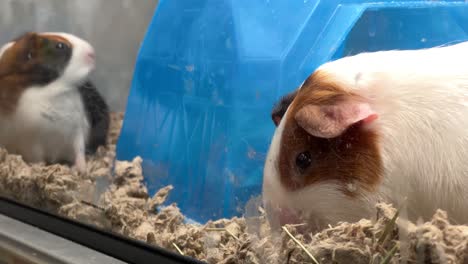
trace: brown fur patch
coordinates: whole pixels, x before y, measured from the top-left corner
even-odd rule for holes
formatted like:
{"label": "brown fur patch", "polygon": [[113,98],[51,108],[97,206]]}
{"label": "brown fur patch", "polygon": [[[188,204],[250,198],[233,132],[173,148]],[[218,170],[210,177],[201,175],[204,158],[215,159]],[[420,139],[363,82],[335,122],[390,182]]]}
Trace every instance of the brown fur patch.
{"label": "brown fur patch", "polygon": [[14,40],[15,42],[3,55],[0,59],[0,112],[4,114],[8,114],[14,111],[21,94],[28,84],[28,80],[20,73],[28,70],[22,67],[20,62],[26,60],[26,50],[33,49],[38,45],[34,39],[35,33],[26,33],[26,34]]}
{"label": "brown fur patch", "polygon": [[54,68],[58,63],[53,60],[57,58],[52,49],[58,42],[64,43],[70,51],[71,49],[71,43],[67,40],[59,36],[51,35],[41,35],[33,32],[29,32],[22,35],[14,40],[14,44],[5,51],[0,59],[0,113],[5,114],[10,114],[15,110],[20,97],[25,89],[33,85],[41,85],[46,84],[58,76],[58,70]]}
{"label": "brown fur patch", "polygon": [[[287,114],[284,129],[281,140],[279,159],[279,170],[281,182],[290,191],[298,190],[310,185],[333,180],[339,182],[342,190],[346,195],[353,196],[357,194],[347,188],[348,184],[353,184],[357,187],[372,191],[380,181],[382,173],[382,163],[377,143],[379,138],[375,131],[364,129],[360,123],[355,124],[346,130],[341,136],[331,139],[320,138],[312,136],[299,126],[294,118],[295,114],[304,106],[309,104],[324,105],[332,103],[345,98],[354,97],[359,100],[359,96],[345,90],[328,75],[322,72],[318,71],[308,78],[292,103]],[[296,165],[296,155],[308,150],[312,157],[312,164],[302,172]]]}

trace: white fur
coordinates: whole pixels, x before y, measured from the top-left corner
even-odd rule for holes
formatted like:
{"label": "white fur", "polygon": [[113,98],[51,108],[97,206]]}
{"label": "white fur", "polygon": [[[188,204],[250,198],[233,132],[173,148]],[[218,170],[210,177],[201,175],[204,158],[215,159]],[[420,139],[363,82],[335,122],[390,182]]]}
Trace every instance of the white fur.
{"label": "white fur", "polygon": [[[72,57],[62,76],[53,82],[43,87],[28,87],[21,96],[14,114],[0,117],[0,144],[6,147],[10,152],[20,154],[29,162],[37,162],[48,161],[52,162],[69,161],[74,163],[78,170],[84,171],[86,166],[85,159],[85,144],[88,137],[90,126],[86,117],[85,109],[76,85],[84,79],[94,67],[94,63],[86,56],[90,53],[94,53],[93,49],[89,43],[72,35],[63,33],[46,33],[63,36],[73,45]],[[1,50],[6,51],[12,44]]]}
{"label": "white fur", "polygon": [[[360,54],[324,64],[319,70],[328,72],[345,89],[352,89],[369,98],[373,109],[378,113],[379,117],[372,126],[380,135],[379,145],[384,166],[383,181],[376,193],[364,193],[363,197],[356,199],[346,197],[338,191],[336,183],[328,182],[307,187],[297,192],[288,192],[279,184],[278,157],[281,135],[284,129],[284,118],[280,123],[273,137],[264,170],[264,201],[279,206],[303,210],[316,218],[331,224],[341,221],[353,221],[366,217],[371,217],[375,202],[380,201],[391,202],[401,208],[405,208],[410,219],[414,220],[420,217],[427,219],[439,208],[446,210],[451,218],[459,223],[468,223],[468,45],[468,41],[452,46],[410,51],[386,51]],[[358,192],[364,192],[356,182]]]}
{"label": "white fur", "polygon": [[2,57],[6,50],[10,48],[14,43],[12,42],[10,42],[4,45],[0,48],[0,58]]}

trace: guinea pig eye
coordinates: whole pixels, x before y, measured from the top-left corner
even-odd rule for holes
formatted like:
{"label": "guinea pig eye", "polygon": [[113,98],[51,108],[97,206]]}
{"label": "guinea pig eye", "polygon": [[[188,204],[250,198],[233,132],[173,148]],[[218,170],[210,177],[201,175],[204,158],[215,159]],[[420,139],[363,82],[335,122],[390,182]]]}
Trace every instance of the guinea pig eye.
{"label": "guinea pig eye", "polygon": [[309,167],[312,161],[311,155],[310,152],[306,151],[306,152],[299,153],[296,158],[296,166],[302,170],[304,170]]}
{"label": "guinea pig eye", "polygon": [[61,42],[59,42],[56,44],[56,48],[59,49],[64,49],[65,48],[65,44]]}

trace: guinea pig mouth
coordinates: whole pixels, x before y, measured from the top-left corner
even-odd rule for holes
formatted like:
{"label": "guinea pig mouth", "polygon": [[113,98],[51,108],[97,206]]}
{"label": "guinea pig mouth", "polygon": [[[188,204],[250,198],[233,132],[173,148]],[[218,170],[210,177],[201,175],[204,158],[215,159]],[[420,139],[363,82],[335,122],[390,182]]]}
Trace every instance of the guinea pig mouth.
{"label": "guinea pig mouth", "polygon": [[93,67],[94,67],[96,59],[95,54],[94,52],[89,52],[85,54],[85,59],[86,63]]}
{"label": "guinea pig mouth", "polygon": [[95,67],[95,60],[90,58],[87,58],[86,61],[87,64],[92,67]]}
{"label": "guinea pig mouth", "polygon": [[279,214],[279,222],[281,226],[283,226],[289,224],[293,224],[297,225],[298,224],[302,224],[303,222],[300,212],[287,208],[281,208]]}
{"label": "guinea pig mouth", "polygon": [[287,225],[297,225],[306,223],[302,220],[301,213],[301,212],[295,210],[290,208],[284,207],[269,207],[267,211],[268,216],[270,224],[275,228],[279,226],[276,225],[282,226]]}

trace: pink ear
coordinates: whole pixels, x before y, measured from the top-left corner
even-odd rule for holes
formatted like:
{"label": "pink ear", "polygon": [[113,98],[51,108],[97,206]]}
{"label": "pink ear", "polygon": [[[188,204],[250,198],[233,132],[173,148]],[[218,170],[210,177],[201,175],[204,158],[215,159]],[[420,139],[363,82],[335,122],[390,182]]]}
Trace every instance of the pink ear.
{"label": "pink ear", "polygon": [[314,105],[310,104],[303,107],[296,113],[295,118],[299,125],[311,135],[322,138],[333,138],[342,134],[347,128],[356,123],[362,121],[369,123],[375,120],[379,116],[371,109],[370,104],[351,100],[346,101],[341,101],[331,105]]}

